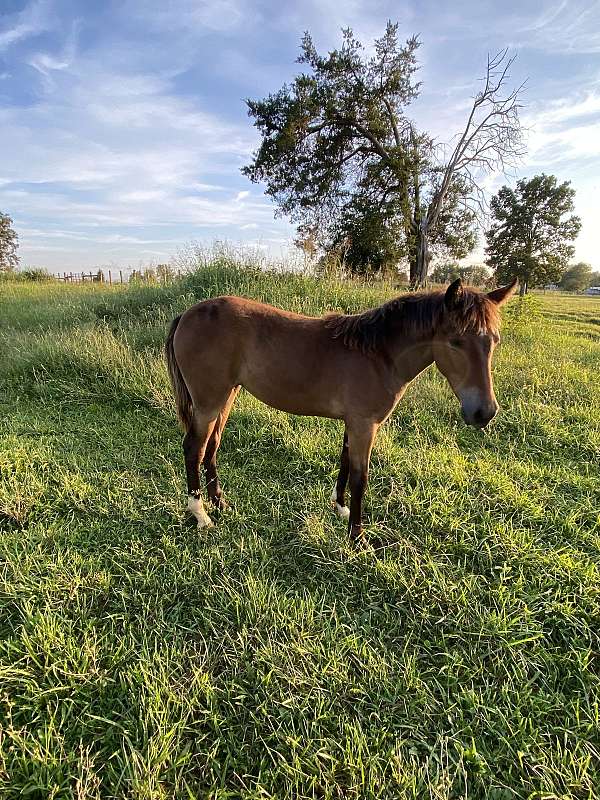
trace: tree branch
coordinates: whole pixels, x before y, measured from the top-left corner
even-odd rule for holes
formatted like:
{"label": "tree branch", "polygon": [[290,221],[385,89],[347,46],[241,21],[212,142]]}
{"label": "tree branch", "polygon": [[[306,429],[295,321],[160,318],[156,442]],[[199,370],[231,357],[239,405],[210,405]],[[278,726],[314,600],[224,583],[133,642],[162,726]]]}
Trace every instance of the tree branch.
{"label": "tree branch", "polygon": [[377,138],[365,127],[355,119],[346,119],[345,122],[356,129],[360,133],[371,142],[378,155],[387,163],[392,163],[392,159],[390,155]]}
{"label": "tree branch", "polygon": [[475,167],[488,173],[499,167],[503,172],[524,154],[522,143],[522,131],[517,111],[521,106],[518,100],[524,84],[513,90],[505,97],[499,96],[508,77],[508,71],[515,57],[507,58],[507,50],[503,50],[492,58],[488,57],[484,87],[475,97],[465,126],[445,166],[441,183],[433,197],[428,210],[427,221],[429,225],[435,224],[454,176],[461,172],[467,172],[470,184],[480,191],[471,169]]}
{"label": "tree branch", "polygon": [[388,113],[392,127],[393,132],[395,141],[397,147],[401,147],[401,140],[397,124],[397,120],[392,107],[389,101],[386,97],[383,97],[383,101]]}

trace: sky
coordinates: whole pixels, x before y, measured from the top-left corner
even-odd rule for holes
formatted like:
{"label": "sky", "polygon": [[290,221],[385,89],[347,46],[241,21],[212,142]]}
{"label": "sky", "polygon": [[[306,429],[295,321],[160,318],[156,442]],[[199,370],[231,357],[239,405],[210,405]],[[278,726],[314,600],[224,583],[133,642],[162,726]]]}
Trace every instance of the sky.
{"label": "sky", "polygon": [[402,39],[418,33],[421,95],[409,108],[409,116],[443,143],[460,129],[484,71],[488,55],[507,47],[517,57],[511,71],[513,84],[527,80],[522,118],[528,129],[528,154],[513,176],[491,175],[486,184],[491,193],[503,184],[546,171],[576,188],[576,210],[584,222],[576,246],[576,258],[600,268],[600,8],[598,0],[507,0],[501,4],[492,0],[393,0],[306,0],[300,3],[248,0],[102,0],[0,0],[0,210],[14,218],[23,266],[73,271],[101,266],[130,267],[165,261],[187,243],[220,240],[261,248],[276,258],[288,251],[294,232],[287,220],[275,216],[273,203],[239,171],[257,146],[259,138],[247,115],[244,98],[261,98],[295,76],[301,33],[309,29],[319,50],[330,50],[340,43],[340,28],[349,26],[364,44],[381,35],[388,19],[399,22]]}

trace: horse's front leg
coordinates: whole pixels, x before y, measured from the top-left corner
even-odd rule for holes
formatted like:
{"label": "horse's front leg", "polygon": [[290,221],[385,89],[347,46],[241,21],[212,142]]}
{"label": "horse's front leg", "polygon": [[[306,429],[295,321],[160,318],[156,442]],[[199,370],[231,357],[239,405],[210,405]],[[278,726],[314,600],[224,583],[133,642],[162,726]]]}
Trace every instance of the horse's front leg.
{"label": "horse's front leg", "polygon": [[351,541],[361,540],[363,536],[362,523],[362,503],[367,483],[370,456],[373,444],[379,425],[370,421],[362,420],[351,424],[347,423],[349,469],[351,500],[348,532]]}

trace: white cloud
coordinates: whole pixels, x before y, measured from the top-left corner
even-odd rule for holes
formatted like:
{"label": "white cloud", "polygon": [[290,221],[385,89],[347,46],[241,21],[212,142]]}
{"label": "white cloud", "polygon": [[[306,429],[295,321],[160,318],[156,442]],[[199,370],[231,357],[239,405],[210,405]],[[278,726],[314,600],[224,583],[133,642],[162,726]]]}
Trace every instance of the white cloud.
{"label": "white cloud", "polygon": [[600,154],[600,93],[593,88],[577,94],[534,106],[524,117],[524,122],[529,128],[529,152],[527,163],[534,165],[548,165],[567,162],[584,162],[588,159],[597,158]]}
{"label": "white cloud", "polygon": [[538,48],[555,53],[600,53],[600,4],[594,0],[561,0],[555,6],[527,25],[517,28],[520,42],[528,47]]}
{"label": "white cloud", "polygon": [[47,77],[54,71],[58,71],[68,69],[74,61],[76,55],[77,39],[80,26],[80,21],[76,19],[71,26],[71,31],[60,54],[54,55],[44,52],[36,53],[28,58],[28,64]]}
{"label": "white cloud", "polygon": [[139,202],[143,203],[148,201],[163,200],[167,197],[167,193],[163,190],[159,189],[154,190],[138,191],[132,191],[117,195],[116,200],[127,203],[132,202]]}
{"label": "white cloud", "polygon": [[600,93],[594,89],[590,89],[582,94],[561,98],[544,103],[542,107],[536,111],[535,118],[531,122],[536,121],[546,125],[564,123],[568,122],[573,123],[578,119],[600,114]]}
{"label": "white cloud", "polygon": [[0,31],[0,50],[5,49],[18,42],[48,30],[50,26],[48,16],[48,4],[43,0],[39,0],[28,5],[20,12],[14,15],[9,15],[9,26]]}
{"label": "white cloud", "polygon": [[[135,248],[163,244],[167,253],[175,249],[174,244],[193,237],[194,232],[223,230],[227,237],[249,225],[273,226],[273,206],[266,199],[252,200],[249,191],[237,188],[248,184],[239,171],[256,143],[251,125],[231,123],[202,106],[196,99],[177,96],[170,76],[141,72],[128,64],[115,72],[102,53],[76,55],[74,44],[67,44],[56,57],[38,53],[30,59],[41,73],[51,72],[51,82],[44,73],[43,97],[35,106],[0,108],[0,147],[14,156],[0,164],[0,205],[27,223],[20,228],[23,258],[38,257],[44,238],[38,233],[47,226],[48,261],[74,267],[81,257],[86,243],[118,250],[127,261]],[[288,227],[282,220],[274,228],[282,230]],[[60,242],[63,246],[62,257],[56,248]]]}
{"label": "white cloud", "polygon": [[123,5],[123,10],[129,15],[143,22],[144,26],[164,32],[176,30],[191,35],[199,33],[224,32],[230,31],[242,25],[247,26],[255,12],[251,12],[247,5],[237,0],[178,0],[173,3],[166,4],[160,0],[128,0]]}

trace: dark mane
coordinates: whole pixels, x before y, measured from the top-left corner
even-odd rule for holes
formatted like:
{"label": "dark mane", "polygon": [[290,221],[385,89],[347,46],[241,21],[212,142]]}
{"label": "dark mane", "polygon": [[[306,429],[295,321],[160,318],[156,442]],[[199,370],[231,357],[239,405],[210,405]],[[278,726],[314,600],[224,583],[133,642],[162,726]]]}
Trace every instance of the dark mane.
{"label": "dark mane", "polygon": [[489,300],[485,294],[473,288],[463,287],[460,305],[450,313],[444,302],[445,291],[436,291],[404,294],[378,307],[356,314],[332,314],[326,320],[326,327],[330,329],[334,338],[341,338],[346,346],[366,353],[378,351],[391,336],[427,337],[433,334],[442,324],[447,323],[459,334],[497,332],[499,325],[499,316],[496,304]]}

